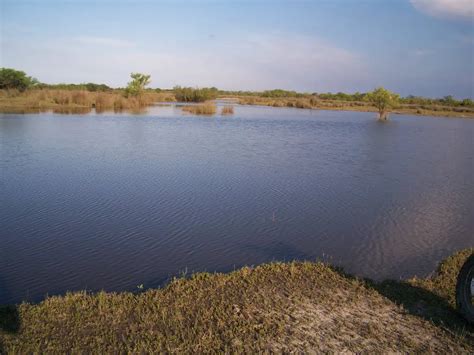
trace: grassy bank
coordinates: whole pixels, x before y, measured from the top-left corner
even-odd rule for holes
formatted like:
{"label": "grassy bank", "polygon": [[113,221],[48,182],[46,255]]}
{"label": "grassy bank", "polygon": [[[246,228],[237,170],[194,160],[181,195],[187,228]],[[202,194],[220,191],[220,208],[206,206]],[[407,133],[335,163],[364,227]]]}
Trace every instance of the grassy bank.
{"label": "grassy bank", "polygon": [[[320,99],[309,95],[298,97],[279,97],[245,96],[226,96],[238,99],[239,104],[250,105],[260,105],[276,107],[292,107],[308,109],[317,109],[334,110],[353,111],[376,112],[376,109],[369,102],[361,101],[350,101],[338,100]],[[401,104],[391,112],[397,114],[406,114],[415,115],[434,116],[453,117],[474,118],[474,108],[468,107],[457,107],[438,105],[433,105]]]}
{"label": "grassy bank", "polygon": [[354,278],[321,263],[300,262],[267,264],[252,268],[247,267],[228,274],[215,274],[199,273],[188,279],[176,279],[163,289],[155,289],[136,294],[124,292],[90,294],[83,292],[50,298],[36,305],[26,304],[0,308],[0,351],[13,353],[82,351],[87,352],[204,352],[307,351],[311,349],[320,351],[383,352],[443,352],[470,353],[474,351],[473,331],[455,312],[453,306],[455,277],[461,264],[473,250],[465,250],[446,260],[433,278],[375,283]]}
{"label": "grassy bank", "polygon": [[38,112],[50,110],[65,111],[71,110],[80,113],[86,113],[94,108],[98,111],[109,111],[138,110],[159,101],[174,101],[174,95],[169,93],[145,92],[138,96],[131,96],[127,97],[122,90],[116,90],[97,92],[93,92],[85,90],[67,90],[39,89],[37,90],[28,90],[24,92],[20,92],[13,90],[0,90],[0,112]]}

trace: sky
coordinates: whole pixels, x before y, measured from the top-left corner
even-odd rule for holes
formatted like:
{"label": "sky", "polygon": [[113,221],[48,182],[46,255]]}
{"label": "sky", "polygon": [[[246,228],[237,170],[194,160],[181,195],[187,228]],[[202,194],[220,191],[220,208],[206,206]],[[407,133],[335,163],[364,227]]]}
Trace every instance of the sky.
{"label": "sky", "polygon": [[172,1],[122,0],[75,1],[71,0],[0,0],[0,66],[19,69],[45,83],[72,83],[95,82],[117,87],[125,86],[132,71],[152,74],[151,87],[170,88],[176,85],[199,87],[212,86],[228,90],[262,90],[279,88],[304,92],[366,92],[378,86],[383,86],[404,96],[413,95],[436,97],[451,95],[457,98],[474,98],[474,0],[289,0],[285,1],[273,0],[176,0]]}

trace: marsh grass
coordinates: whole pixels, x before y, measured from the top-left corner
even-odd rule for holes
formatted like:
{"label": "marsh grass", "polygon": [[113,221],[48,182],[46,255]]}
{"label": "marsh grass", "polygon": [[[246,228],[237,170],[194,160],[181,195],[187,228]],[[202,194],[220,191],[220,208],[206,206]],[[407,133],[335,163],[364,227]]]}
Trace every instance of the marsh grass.
{"label": "marsh grass", "polygon": [[[361,101],[350,101],[326,99],[322,99],[312,95],[308,95],[300,97],[267,97],[266,96],[232,96],[238,100],[239,104],[248,105],[257,105],[279,107],[290,107],[308,109],[338,110],[349,111],[354,111],[375,112],[376,110],[369,102]],[[470,107],[460,107],[444,106],[437,104],[427,105],[405,104],[400,104],[393,109],[392,113],[399,114],[412,114],[434,116],[457,117],[474,118],[474,108]]]}
{"label": "marsh grass", "polygon": [[408,299],[420,300],[429,305],[436,300],[441,299],[439,314],[444,315],[452,301],[454,278],[467,252],[461,252],[443,263],[438,273],[431,279],[409,281],[410,289],[395,281],[388,285],[357,279],[323,263],[299,262],[265,264],[257,267],[245,267],[227,274],[198,273],[186,278],[175,279],[163,289],[152,289],[135,293],[96,293],[80,292],[51,297],[36,305],[25,304],[0,309],[0,349],[8,353],[72,353],[76,352],[111,353],[127,352],[206,353],[302,352],[315,351],[323,352],[414,353],[473,353],[472,329],[460,318],[455,319],[459,328],[463,327],[464,331],[454,332],[439,322],[435,322],[405,305]]}
{"label": "marsh grass", "polygon": [[230,105],[226,105],[222,107],[221,111],[221,115],[229,115],[234,114],[234,107]]}
{"label": "marsh grass", "polygon": [[191,113],[197,115],[211,115],[215,114],[217,109],[215,103],[211,102],[206,102],[204,103],[195,105],[191,105],[183,106],[181,107],[183,111]]}
{"label": "marsh grass", "polygon": [[174,100],[174,96],[169,93],[145,92],[141,95],[137,97],[126,97],[122,91],[118,90],[102,92],[92,92],[84,90],[69,90],[42,89],[22,92],[7,90],[0,91],[0,111],[6,112],[7,111],[27,109],[46,110],[61,110],[65,111],[76,108],[89,109],[96,108],[99,112],[110,110],[118,111],[125,110],[137,110],[150,105],[156,102]]}

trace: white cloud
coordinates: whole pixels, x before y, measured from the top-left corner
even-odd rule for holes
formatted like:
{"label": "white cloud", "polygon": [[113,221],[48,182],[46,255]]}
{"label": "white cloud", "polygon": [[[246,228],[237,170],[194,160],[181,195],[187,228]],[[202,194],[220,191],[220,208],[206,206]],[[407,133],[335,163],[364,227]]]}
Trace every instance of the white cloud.
{"label": "white cloud", "polygon": [[413,6],[420,11],[432,16],[438,17],[470,19],[473,20],[474,16],[474,0],[410,0]]}

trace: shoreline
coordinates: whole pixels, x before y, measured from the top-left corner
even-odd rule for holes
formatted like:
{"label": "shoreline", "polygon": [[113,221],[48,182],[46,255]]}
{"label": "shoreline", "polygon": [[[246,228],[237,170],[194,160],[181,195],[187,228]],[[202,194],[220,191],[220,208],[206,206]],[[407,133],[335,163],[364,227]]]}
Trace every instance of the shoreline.
{"label": "shoreline", "polygon": [[[105,92],[95,92],[58,90],[40,91],[42,90],[21,95],[13,96],[0,95],[0,113],[7,114],[41,113],[45,112],[86,114],[95,109],[97,113],[108,112],[124,112],[139,113],[158,102],[173,104],[179,103],[171,92],[154,93],[148,91],[138,98],[130,97],[123,97],[119,91]],[[320,100],[305,97],[301,98],[286,97],[276,98],[271,98],[256,96],[234,96],[224,95],[211,101],[232,101],[237,104],[273,107],[277,108],[283,107],[318,110],[368,112],[378,112],[375,108],[366,102],[356,101]],[[474,109],[461,107],[410,105],[405,104],[390,111],[388,115],[404,114],[408,115],[474,119]]]}
{"label": "shoreline", "polygon": [[[118,110],[110,109],[101,109],[75,105],[61,106],[50,106],[39,108],[31,108],[19,106],[6,106],[0,107],[0,114],[38,114],[50,112],[60,114],[82,114],[86,115],[94,111],[98,114],[111,112],[116,113],[130,112],[131,113],[145,113],[147,108],[155,105],[153,104],[133,109],[122,109]],[[416,112],[415,110],[396,110],[389,112],[389,115],[408,115],[422,117],[449,118],[474,119],[474,114],[462,114],[449,111],[423,111],[423,113]],[[359,112],[372,113],[377,113],[376,109],[366,108],[342,107],[315,106],[310,108],[306,108],[292,107],[295,108],[308,110],[329,111]],[[237,103],[237,105],[246,106],[255,106],[279,108],[288,108],[284,106],[276,107],[271,105],[259,104],[243,104]],[[182,102],[174,101],[168,101],[165,103],[160,102],[160,106],[165,105],[179,104]]]}
{"label": "shoreline", "polygon": [[[353,103],[347,106],[348,102],[341,101],[337,103],[326,102],[325,104],[312,104],[312,105],[292,99],[292,100],[285,99],[272,101],[249,101],[240,99],[237,97],[239,104],[254,106],[263,106],[279,108],[280,107],[291,107],[303,109],[323,110],[334,111],[372,112],[377,113],[377,109],[372,106],[360,103]],[[419,116],[430,116],[452,118],[461,118],[474,119],[474,111],[464,112],[458,112],[450,110],[431,109],[427,109],[400,107],[402,108],[396,108],[389,112],[389,115],[401,114]]]}
{"label": "shoreline", "polygon": [[474,250],[464,249],[444,260],[433,277],[424,279],[373,281],[354,277],[337,268],[320,262],[296,262],[263,264],[255,267],[245,267],[229,273],[197,273],[188,278],[175,279],[163,288],[143,290],[138,293],[124,292],[97,293],[77,292],[48,298],[40,303],[0,306],[0,352],[60,352],[81,351],[120,352],[125,351],[202,352],[309,351],[317,349],[321,351],[430,352],[445,352],[472,353],[474,349],[474,329],[458,316],[454,308],[454,290],[457,273],[463,262]]}

